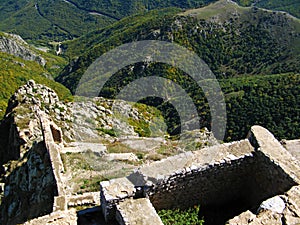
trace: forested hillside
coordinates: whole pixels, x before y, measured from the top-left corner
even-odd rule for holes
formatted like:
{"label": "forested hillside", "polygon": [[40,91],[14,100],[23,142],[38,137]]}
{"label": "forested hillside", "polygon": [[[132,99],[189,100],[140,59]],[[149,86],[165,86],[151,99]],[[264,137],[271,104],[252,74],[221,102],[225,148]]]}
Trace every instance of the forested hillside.
{"label": "forested hillside", "polygon": [[[45,45],[50,41],[62,41],[75,38],[97,29],[103,28],[125,17],[139,13],[146,12],[150,10],[169,7],[175,7],[183,9],[198,8],[217,0],[177,0],[173,1],[169,0],[164,1],[156,0],[130,0],[126,1],[118,0],[92,0],[88,1],[80,0],[53,0],[49,1],[43,0],[21,0],[17,1],[5,0],[0,1],[0,31],[15,33],[21,35],[24,39]],[[260,7],[275,10],[282,10],[290,13],[295,16],[300,17],[299,6],[300,3],[292,0],[286,0],[282,1],[276,0],[264,0],[260,1],[248,0],[237,0],[238,3],[244,6],[254,5]]]}
{"label": "forested hillside", "polygon": [[36,62],[24,60],[20,58],[4,53],[0,53],[0,69],[1,67],[0,76],[0,118],[2,118],[5,112],[7,106],[8,100],[15,91],[22,85],[26,84],[28,80],[33,79],[38,83],[46,85],[50,87],[56,91],[58,95],[61,100],[69,101],[73,100],[71,94],[67,88],[60,84],[52,80],[47,77],[48,71]]}
{"label": "forested hillside", "polygon": [[34,48],[26,43],[22,38],[16,35],[8,35],[10,34],[0,32],[0,81],[0,119],[4,115],[7,104],[10,97],[21,85],[25,84],[28,80],[33,79],[38,83],[44,84],[54,89],[62,100],[70,101],[72,97],[70,92],[67,88],[53,80],[58,73],[66,64],[66,60],[53,54],[44,52]]}
{"label": "forested hillside", "polygon": [[102,28],[113,23],[126,16],[147,11],[153,9],[173,6],[181,8],[190,8],[199,7],[215,0],[185,0],[181,1],[137,0],[132,0],[128,1],[116,0],[112,1],[102,0],[98,1],[94,0],[90,1],[74,0],[54,0],[50,1],[42,0],[22,0],[18,1],[2,0],[0,3],[0,31],[15,33],[21,35],[24,39],[44,44],[50,41],[61,41],[75,38],[85,34],[95,29]]}
{"label": "forested hillside", "polygon": [[[220,81],[226,97],[228,113],[227,140],[234,140],[245,136],[245,133],[254,122],[265,126],[281,138],[288,137],[296,137],[299,132],[297,125],[299,121],[299,111],[287,105],[277,106],[284,96],[294,96],[289,104],[299,106],[298,94],[300,51],[300,26],[299,21],[283,13],[266,11],[255,8],[244,8],[227,1],[221,1],[205,8],[192,10],[182,13],[176,9],[158,10],[124,19],[105,29],[93,32],[76,40],[64,44],[67,56],[76,58],[63,72],[57,79],[74,92],[81,76],[92,62],[105,52],[119,45],[133,41],[154,39],[158,40],[173,41],[197,53],[209,66]],[[106,97],[113,97],[127,84],[136,78],[153,74],[159,75],[163,77],[171,78],[180,85],[186,87],[188,93],[196,98],[202,125],[210,127],[210,116],[207,104],[201,91],[193,89],[193,85],[183,72],[165,65],[154,63],[145,65],[140,63],[135,65],[133,71],[128,67],[119,72],[110,80],[101,94]],[[179,124],[174,113],[158,99],[148,99],[148,104],[155,105],[162,110],[166,110],[166,115],[173,115],[169,121],[169,131],[172,135],[177,133]],[[288,123],[296,130],[290,131],[284,128]],[[271,74],[280,74],[282,73],[291,73],[281,75],[271,76]],[[232,89],[228,87],[227,82],[232,83]],[[287,79],[288,76],[296,76],[292,79]],[[266,93],[258,98],[257,96],[261,93]],[[269,91],[279,93],[273,95]],[[278,104],[268,104],[274,101]],[[272,80],[272,86],[268,85]]]}
{"label": "forested hillside", "polygon": [[259,7],[273,10],[284,11],[290,13],[290,14],[299,18],[300,18],[300,3],[299,1],[291,0],[249,0],[237,0],[238,3],[244,6],[249,6],[251,5]]}

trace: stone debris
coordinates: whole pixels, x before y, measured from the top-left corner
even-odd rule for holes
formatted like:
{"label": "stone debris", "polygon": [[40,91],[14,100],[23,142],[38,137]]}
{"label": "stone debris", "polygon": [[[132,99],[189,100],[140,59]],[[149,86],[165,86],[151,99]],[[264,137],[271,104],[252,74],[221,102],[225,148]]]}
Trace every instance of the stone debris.
{"label": "stone debris", "polygon": [[67,146],[63,148],[61,152],[64,153],[82,153],[90,151],[99,156],[101,156],[105,154],[107,150],[106,146],[105,145],[101,143],[79,142],[72,142],[67,145]]}
{"label": "stone debris", "polygon": [[253,126],[247,140],[212,147],[194,152],[185,153],[177,156],[170,157],[140,168],[126,178],[101,183],[101,206],[107,221],[117,218],[120,224],[134,224],[135,216],[128,212],[138,206],[131,198],[149,200],[156,209],[175,208],[187,208],[200,203],[202,207],[201,213],[205,213],[207,205],[216,205],[214,209],[217,213],[218,204],[226,204],[229,212],[233,199],[239,198],[251,205],[260,205],[257,216],[248,210],[227,221],[221,218],[226,214],[212,214],[204,220],[209,224],[225,224],[236,225],[245,224],[258,225],[267,224],[294,225],[300,218],[300,201],[297,201],[300,197],[298,182],[300,175],[298,162],[293,162],[291,154],[286,151],[270,132],[259,126]]}
{"label": "stone debris", "polygon": [[103,160],[104,159],[108,161],[122,161],[137,162],[139,160],[137,156],[133,153],[109,153],[111,154],[106,154],[103,156]]}
{"label": "stone debris", "polygon": [[87,205],[92,205],[99,206],[100,204],[100,192],[90,192],[88,193],[84,193],[81,195],[76,195],[68,196],[67,199],[68,207],[73,207]]}
{"label": "stone debris", "polygon": [[[215,213],[205,219],[208,225],[222,224],[237,225],[243,224],[257,225],[270,224],[291,225],[300,224],[300,165],[294,148],[289,152],[263,127],[253,125],[247,139],[230,143],[220,144],[194,151],[184,153],[142,166],[126,177],[100,182],[100,192],[72,196],[68,194],[64,169],[60,153],[73,152],[77,153],[90,151],[109,160],[139,161],[134,153],[116,154],[106,154],[106,145],[90,142],[74,142],[66,147],[65,139],[72,140],[75,131],[67,123],[79,119],[78,127],[97,121],[108,134],[114,120],[109,117],[116,112],[139,120],[142,116],[126,102],[119,101],[114,109],[108,109],[112,102],[98,97],[95,102],[82,103],[76,112],[78,117],[71,117],[71,107],[60,102],[54,91],[30,80],[27,84],[17,90],[10,100],[6,115],[0,125],[6,136],[0,139],[10,145],[0,145],[0,161],[4,168],[0,168],[6,185],[1,185],[0,192],[1,197],[0,224],[16,224],[25,222],[29,225],[38,224],[77,224],[77,216],[75,210],[68,210],[72,207],[87,205],[94,206],[101,206],[87,211],[82,221],[94,222],[88,218],[94,211],[102,214],[107,223],[117,220],[119,224],[163,224],[154,209],[187,208],[201,203],[200,213],[207,213],[208,206],[216,206],[215,211],[219,208],[224,212],[224,204],[229,211],[237,204],[242,204],[236,200],[247,203],[247,207],[238,209],[235,217],[227,217],[223,213],[219,219]],[[135,138],[147,148],[147,141],[161,143],[165,140],[157,138],[145,140],[143,138],[137,139],[133,127],[126,125],[125,133],[131,137],[132,142]],[[80,124],[87,110],[93,120],[86,119]],[[119,129],[123,129],[121,120],[117,123]],[[109,137],[112,142],[117,140],[110,133]],[[289,141],[284,141],[285,146],[290,150]],[[204,134],[205,139],[209,138],[209,134]],[[296,146],[298,142],[294,142],[292,146]],[[127,140],[120,138],[121,142]]]}
{"label": "stone debris", "polygon": [[258,214],[259,213],[262,211],[269,210],[275,213],[279,213],[279,214],[283,213],[283,212],[285,208],[285,204],[283,200],[278,196],[275,196],[275,197],[268,199],[261,204],[258,210]]}

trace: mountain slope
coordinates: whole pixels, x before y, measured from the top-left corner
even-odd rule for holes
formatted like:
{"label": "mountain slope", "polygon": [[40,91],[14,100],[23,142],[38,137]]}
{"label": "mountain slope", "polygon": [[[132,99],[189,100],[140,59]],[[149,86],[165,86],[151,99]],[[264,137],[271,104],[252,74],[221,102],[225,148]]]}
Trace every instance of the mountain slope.
{"label": "mountain slope", "polygon": [[75,59],[62,73],[57,80],[74,91],[78,81],[88,66],[103,53],[123,43],[128,43],[132,41],[153,39],[171,41],[178,43],[196,52],[210,67],[219,79],[245,74],[271,74],[287,72],[300,72],[299,64],[300,56],[300,21],[279,12],[275,13],[260,9],[240,7],[233,3],[224,0],[201,9],[191,10],[179,14],[175,9],[152,11],[146,14],[127,18],[105,29],[93,32],[63,45],[66,50],[66,55]]}
{"label": "mountain slope", "polygon": [[300,18],[300,3],[299,1],[291,0],[237,0],[238,3],[244,6],[249,6],[251,5],[259,7],[268,9],[281,11],[285,11],[289,13],[298,18]]}
{"label": "mountain slope", "polygon": [[0,30],[15,33],[20,35],[27,40],[32,40],[36,42],[60,41],[80,36],[90,31],[104,27],[126,16],[146,11],[151,9],[174,6],[185,8],[190,8],[197,7],[212,1],[213,0],[187,0],[181,1],[137,0],[123,1],[119,0],[109,1],[105,0],[97,1],[93,0],[89,1],[73,0],[54,0],[50,1],[42,0],[23,0],[15,2],[8,0],[4,0],[0,2]]}
{"label": "mountain slope", "polygon": [[[172,9],[152,11],[143,15],[138,15],[124,19],[105,29],[93,32],[76,40],[63,44],[66,54],[74,59],[64,70],[57,80],[75,92],[76,86],[82,75],[91,63],[104,53],[124,43],[140,40],[156,40],[173,41],[197,53],[208,65],[220,81],[221,87],[226,96],[228,119],[226,140],[235,140],[243,137],[251,125],[257,123],[268,128],[279,138],[296,138],[300,120],[299,112],[300,104],[298,100],[299,91],[300,53],[300,21],[284,13],[252,8],[241,7],[232,2],[223,0],[204,8],[189,10],[183,13]],[[101,96],[114,98],[121,89],[137,78],[157,74],[163,77],[171,79],[185,89],[187,93],[191,96],[199,111],[200,122],[203,126],[210,127],[210,119],[209,107],[202,91],[197,89],[191,79],[180,70],[164,64],[142,62],[124,68],[112,76],[100,93]],[[179,132],[178,114],[167,104],[158,99],[152,98],[141,101],[154,106],[164,111],[168,121],[168,133],[175,135]],[[293,108],[288,105],[279,105],[284,98]],[[244,77],[252,77],[252,80],[244,79]],[[90,83],[85,86],[89,88]]]}
{"label": "mountain slope", "polygon": [[45,52],[40,51],[27,44],[20,36],[4,33],[0,33],[0,81],[0,118],[4,115],[8,100],[18,87],[22,85],[32,78],[39,83],[46,84],[56,90],[62,100],[68,101],[72,99],[70,92],[62,85],[52,80],[67,62],[64,59]]}
{"label": "mountain slope", "polygon": [[87,12],[81,10],[62,0],[48,1],[40,0],[42,1],[35,1],[33,0],[16,2],[12,3],[12,1],[5,0],[0,2],[1,21],[0,26],[0,30],[19,34],[25,39],[36,40],[34,41],[49,40],[54,40],[59,41],[72,38],[80,35],[93,28],[105,26],[115,20],[105,17],[96,15],[92,15]]}

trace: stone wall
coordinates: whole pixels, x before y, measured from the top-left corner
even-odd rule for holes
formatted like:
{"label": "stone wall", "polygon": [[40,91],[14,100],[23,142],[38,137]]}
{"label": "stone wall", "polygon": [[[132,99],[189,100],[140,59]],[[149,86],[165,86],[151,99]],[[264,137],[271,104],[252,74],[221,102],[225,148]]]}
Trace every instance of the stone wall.
{"label": "stone wall", "polygon": [[51,120],[50,115],[42,110],[42,103],[38,104],[39,98],[48,99],[49,104],[58,103],[58,96],[50,89],[40,85],[36,85],[33,81],[29,81],[26,85],[20,88],[11,98],[9,104],[5,117],[0,126],[1,133],[0,136],[0,162],[3,166],[1,171],[2,179],[5,182],[4,193],[0,207],[0,224],[16,224],[26,222],[27,220],[48,214],[56,210],[65,210],[67,206],[65,194],[65,186],[62,178],[63,166],[60,156],[60,152],[63,145],[62,133],[60,128]]}
{"label": "stone wall", "polygon": [[212,147],[193,152],[184,153],[140,168],[128,177],[101,183],[101,202],[104,215],[108,221],[116,216],[116,209],[130,198],[148,198],[156,209],[188,208],[200,204],[200,216],[204,216],[206,225],[225,224],[228,220],[248,210],[256,212],[262,202],[271,197],[283,194],[299,184],[299,164],[279,143],[272,134],[262,127],[254,126],[251,131],[248,139]]}
{"label": "stone wall", "polygon": [[30,151],[19,161],[15,162],[19,165],[14,166],[10,174],[5,178],[5,186],[4,197],[0,208],[1,210],[1,224],[14,224],[26,222],[29,218],[30,219],[53,212],[54,196],[58,196],[57,188],[57,184],[55,180],[51,164],[50,158],[44,143],[41,142],[34,145]]}

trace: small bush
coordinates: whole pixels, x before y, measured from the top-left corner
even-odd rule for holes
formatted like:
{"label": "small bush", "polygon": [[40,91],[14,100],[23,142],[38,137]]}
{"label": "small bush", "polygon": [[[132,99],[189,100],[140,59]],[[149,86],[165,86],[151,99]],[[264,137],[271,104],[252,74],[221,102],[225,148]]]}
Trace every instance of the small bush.
{"label": "small bush", "polygon": [[195,206],[185,210],[178,209],[170,210],[162,210],[158,211],[158,213],[164,224],[165,225],[183,225],[181,224],[190,225],[202,225],[204,224],[204,220],[203,219],[199,219],[199,206]]}

